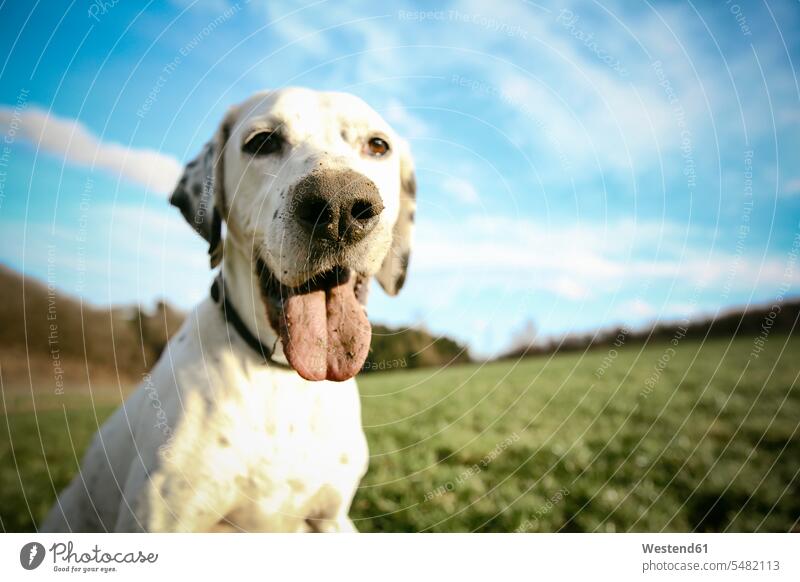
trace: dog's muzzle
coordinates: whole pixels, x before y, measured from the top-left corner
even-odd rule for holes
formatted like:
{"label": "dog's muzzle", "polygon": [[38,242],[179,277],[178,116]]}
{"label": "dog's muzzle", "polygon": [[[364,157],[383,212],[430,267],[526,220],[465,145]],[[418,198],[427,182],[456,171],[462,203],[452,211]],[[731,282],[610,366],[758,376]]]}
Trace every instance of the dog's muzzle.
{"label": "dog's muzzle", "polygon": [[355,246],[374,230],[384,209],[377,186],[365,176],[349,169],[342,170],[318,169],[299,180],[290,190],[291,209],[288,214],[308,237],[307,280],[291,286],[283,284],[261,260],[257,267],[270,323],[280,336],[287,361],[304,379],[342,381],[355,376],[364,364],[370,345],[371,327],[365,310],[366,278],[357,272],[351,255],[360,253],[362,249]]}
{"label": "dog's muzzle", "polygon": [[318,170],[311,173],[296,183],[291,192],[295,220],[310,237],[312,244],[321,245],[349,246],[360,241],[374,229],[384,208],[376,185],[366,177],[352,170]]}

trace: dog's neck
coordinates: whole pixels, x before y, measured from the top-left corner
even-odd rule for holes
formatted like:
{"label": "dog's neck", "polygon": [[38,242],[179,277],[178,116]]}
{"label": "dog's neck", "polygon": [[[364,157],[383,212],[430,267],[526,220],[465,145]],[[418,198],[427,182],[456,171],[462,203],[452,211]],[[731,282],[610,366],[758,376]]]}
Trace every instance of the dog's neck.
{"label": "dog's neck", "polygon": [[252,259],[236,245],[226,245],[222,267],[222,272],[227,299],[234,308],[246,327],[261,343],[270,348],[274,346],[273,359],[281,363],[285,362],[281,344],[275,331],[268,321],[266,309],[262,299],[259,280],[255,272]]}

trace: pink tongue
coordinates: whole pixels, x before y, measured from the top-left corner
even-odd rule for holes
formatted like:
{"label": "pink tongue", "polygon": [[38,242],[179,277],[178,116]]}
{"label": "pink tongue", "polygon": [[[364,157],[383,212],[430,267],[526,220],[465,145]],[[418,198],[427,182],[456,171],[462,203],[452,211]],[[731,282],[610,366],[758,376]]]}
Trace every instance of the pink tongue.
{"label": "pink tongue", "polygon": [[354,290],[355,276],[351,276],[350,281],[341,283],[327,290],[318,290],[301,294],[293,294],[284,300],[283,315],[280,319],[279,328],[285,354],[291,366],[305,379],[342,381],[354,377],[362,367],[368,352],[371,336],[371,328],[364,309],[357,299]]}

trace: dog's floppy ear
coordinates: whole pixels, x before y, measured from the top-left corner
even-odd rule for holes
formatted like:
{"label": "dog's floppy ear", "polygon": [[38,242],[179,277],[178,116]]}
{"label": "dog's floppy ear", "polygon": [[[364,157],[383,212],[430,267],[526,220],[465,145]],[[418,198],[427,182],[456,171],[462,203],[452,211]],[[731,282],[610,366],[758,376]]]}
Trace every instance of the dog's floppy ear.
{"label": "dog's floppy ear", "polygon": [[198,156],[186,164],[184,171],[170,198],[170,203],[180,209],[181,213],[194,230],[200,234],[209,244],[210,263],[212,268],[218,265],[223,256],[222,219],[226,202],[224,187],[224,150],[229,132],[232,115],[229,113],[212,139],[205,144]]}
{"label": "dog's floppy ear", "polygon": [[384,260],[376,278],[387,294],[394,296],[399,292],[405,282],[411,249],[416,206],[416,181],[413,163],[408,145],[403,143],[400,152],[400,205],[398,217],[393,228],[393,238],[390,250]]}

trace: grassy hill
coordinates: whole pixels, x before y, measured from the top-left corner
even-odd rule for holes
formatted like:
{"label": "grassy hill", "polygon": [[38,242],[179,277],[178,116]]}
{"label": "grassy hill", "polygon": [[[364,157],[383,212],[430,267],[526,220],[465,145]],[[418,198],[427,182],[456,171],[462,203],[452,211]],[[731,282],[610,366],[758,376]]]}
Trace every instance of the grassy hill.
{"label": "grassy hill", "polygon": [[[775,333],[769,336],[757,358],[752,355],[754,337],[706,341],[684,339],[675,346],[668,341],[619,348],[612,359],[606,350],[438,369],[402,370],[360,377],[364,423],[371,451],[370,469],[357,495],[351,514],[361,531],[798,531],[800,515],[800,438],[799,339]],[[91,435],[122,397],[108,393],[93,403],[81,394],[69,400],[52,396],[18,396],[1,431],[12,439],[0,439],[0,517],[4,530],[31,530],[73,473]]]}

